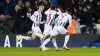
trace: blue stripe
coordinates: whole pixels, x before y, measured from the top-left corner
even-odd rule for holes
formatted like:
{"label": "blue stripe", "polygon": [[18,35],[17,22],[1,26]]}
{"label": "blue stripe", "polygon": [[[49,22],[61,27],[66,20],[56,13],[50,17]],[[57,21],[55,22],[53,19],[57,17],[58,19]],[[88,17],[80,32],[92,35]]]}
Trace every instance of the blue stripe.
{"label": "blue stripe", "polygon": [[36,21],[38,21],[38,14],[36,17]]}
{"label": "blue stripe", "polygon": [[35,14],[34,16],[36,17]]}
{"label": "blue stripe", "polygon": [[50,25],[52,25],[54,20],[52,19],[50,23]]}

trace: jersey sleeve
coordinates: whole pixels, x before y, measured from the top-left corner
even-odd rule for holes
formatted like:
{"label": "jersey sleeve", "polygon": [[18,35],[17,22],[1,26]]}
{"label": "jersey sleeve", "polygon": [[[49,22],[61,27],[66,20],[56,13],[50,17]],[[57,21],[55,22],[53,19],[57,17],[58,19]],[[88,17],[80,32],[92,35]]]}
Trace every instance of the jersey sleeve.
{"label": "jersey sleeve", "polygon": [[57,11],[57,15],[61,14],[61,11],[58,7]]}
{"label": "jersey sleeve", "polygon": [[72,16],[69,16],[69,24],[71,27],[72,20]]}
{"label": "jersey sleeve", "polygon": [[38,19],[39,15],[38,17],[39,13],[38,12],[34,12],[34,13],[30,18],[34,23],[38,23]]}

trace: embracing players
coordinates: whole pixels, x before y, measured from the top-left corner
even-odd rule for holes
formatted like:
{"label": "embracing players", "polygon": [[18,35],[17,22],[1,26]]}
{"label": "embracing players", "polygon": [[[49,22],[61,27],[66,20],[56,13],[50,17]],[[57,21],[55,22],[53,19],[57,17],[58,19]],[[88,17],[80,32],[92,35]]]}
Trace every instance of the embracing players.
{"label": "embracing players", "polygon": [[[55,16],[61,14],[60,8],[59,10],[57,7],[57,10],[55,4],[52,4],[50,8],[46,11],[45,12],[46,16],[47,14],[46,23],[44,29],[43,35],[44,35],[43,39],[44,41],[49,34],[50,36],[50,33],[52,30],[55,18]],[[53,37],[52,42],[54,46],[57,51],[61,51],[60,50],[57,46],[55,37],[54,39]]]}
{"label": "embracing players", "polygon": [[56,23],[53,29],[50,33],[50,37],[44,41],[42,45],[40,47],[41,51],[46,51],[47,47],[46,49],[45,46],[49,41],[50,43],[50,39],[51,41],[54,37],[55,38],[56,35],[61,34],[66,34],[64,43],[63,48],[66,49],[70,49],[65,45],[67,45],[69,38],[70,34],[69,36],[67,33],[68,32],[64,27],[69,20],[69,26],[71,26],[72,20],[72,16],[70,15],[72,11],[71,9],[67,9],[65,13],[61,13],[56,19],[55,21]]}

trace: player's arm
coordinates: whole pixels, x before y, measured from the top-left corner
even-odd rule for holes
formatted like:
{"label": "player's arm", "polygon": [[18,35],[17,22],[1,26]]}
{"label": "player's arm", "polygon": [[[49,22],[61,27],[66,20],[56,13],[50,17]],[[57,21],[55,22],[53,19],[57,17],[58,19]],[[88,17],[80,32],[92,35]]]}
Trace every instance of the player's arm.
{"label": "player's arm", "polygon": [[60,15],[55,19],[54,23],[56,24],[59,19],[61,15]]}
{"label": "player's arm", "polygon": [[41,24],[45,24],[46,23],[45,20],[41,22],[39,23]]}
{"label": "player's arm", "polygon": [[69,16],[69,23],[70,27],[72,23],[72,18],[73,17]]}
{"label": "player's arm", "polygon": [[45,22],[46,21],[41,22],[39,19],[39,13],[37,13],[35,12],[30,18],[34,23],[39,24],[44,24]]}
{"label": "player's arm", "polygon": [[51,9],[49,8],[48,10],[43,13],[46,15],[48,15]]}
{"label": "player's arm", "polygon": [[61,14],[61,11],[58,7],[57,9],[56,12],[57,10],[57,15]]}
{"label": "player's arm", "polygon": [[39,24],[39,22],[38,18],[38,16],[39,18],[38,13],[35,12],[30,18],[34,23]]}

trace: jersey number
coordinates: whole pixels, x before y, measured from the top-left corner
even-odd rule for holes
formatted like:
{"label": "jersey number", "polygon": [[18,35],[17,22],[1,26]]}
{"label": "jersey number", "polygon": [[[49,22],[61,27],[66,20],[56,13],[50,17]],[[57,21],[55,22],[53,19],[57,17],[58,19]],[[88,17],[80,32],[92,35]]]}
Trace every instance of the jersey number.
{"label": "jersey number", "polygon": [[60,20],[61,22],[64,17],[64,15],[61,15],[61,18]]}
{"label": "jersey number", "polygon": [[48,20],[52,19],[51,18],[51,14],[48,15]]}

